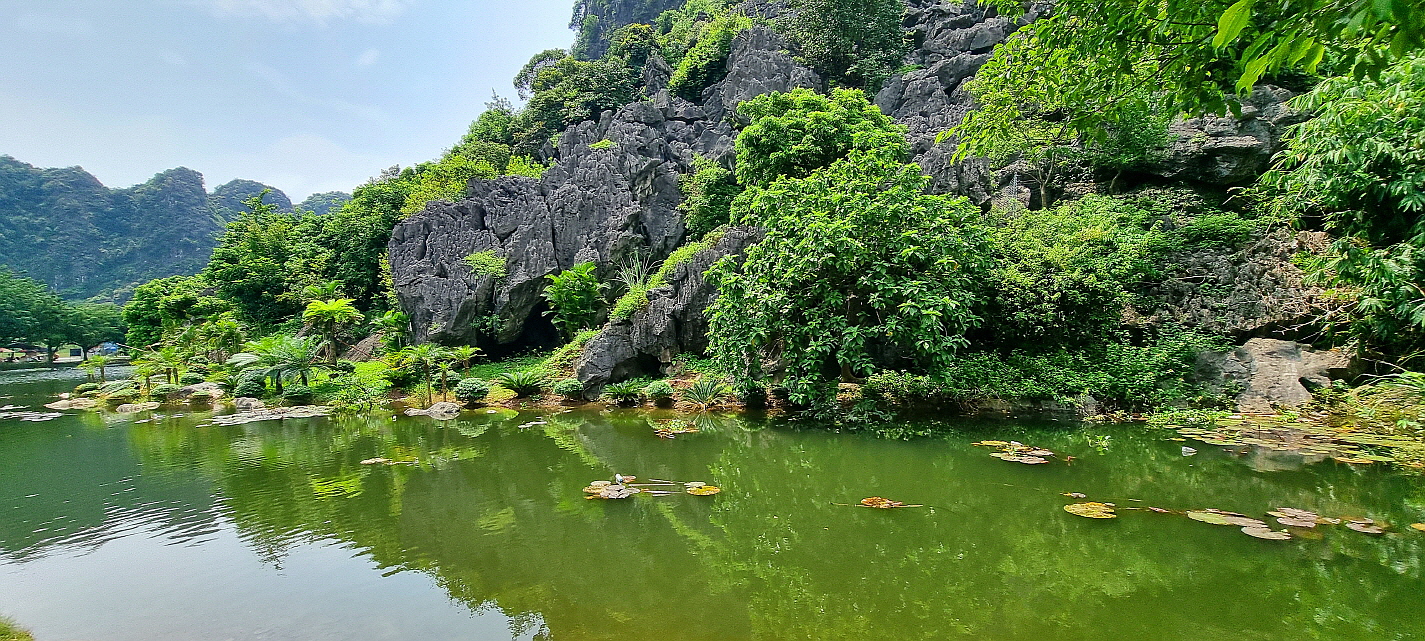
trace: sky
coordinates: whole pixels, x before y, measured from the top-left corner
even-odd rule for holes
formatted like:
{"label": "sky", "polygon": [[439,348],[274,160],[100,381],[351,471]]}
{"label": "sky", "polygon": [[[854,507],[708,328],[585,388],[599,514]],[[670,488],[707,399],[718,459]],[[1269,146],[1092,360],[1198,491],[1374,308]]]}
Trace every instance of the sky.
{"label": "sky", "polygon": [[256,180],[281,189],[295,202],[315,192],[349,191],[387,167],[431,160],[455,143],[495,93],[515,100],[511,78],[532,55],[548,48],[566,48],[575,38],[568,26],[573,0],[0,0],[0,153],[40,167],[82,166],[111,188],[140,184],[162,170],[183,166],[203,173],[208,190],[235,178]]}

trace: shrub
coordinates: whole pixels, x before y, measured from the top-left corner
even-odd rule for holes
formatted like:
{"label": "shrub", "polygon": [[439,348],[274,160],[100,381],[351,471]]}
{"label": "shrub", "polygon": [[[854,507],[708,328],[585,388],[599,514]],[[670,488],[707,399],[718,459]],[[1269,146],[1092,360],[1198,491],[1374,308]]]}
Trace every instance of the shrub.
{"label": "shrub", "polygon": [[140,392],[135,388],[124,389],[105,396],[105,401],[112,405],[117,405],[134,402],[140,400]]}
{"label": "shrub", "polygon": [[604,397],[625,406],[636,404],[642,395],[642,387],[637,381],[627,381],[623,382],[611,384],[606,386],[603,393]]}
{"label": "shrub", "polygon": [[96,383],[84,383],[77,386],[74,390],[74,394],[80,395],[99,390],[100,385]]}
{"label": "shrub", "polygon": [[685,400],[705,408],[716,403],[720,397],[727,393],[728,387],[723,382],[712,378],[701,377],[688,388],[683,391],[681,397]]}
{"label": "shrub", "polygon": [[674,395],[675,390],[667,380],[658,380],[647,385],[643,390],[643,395],[657,403],[665,402],[671,399]]}
{"label": "shrub", "polygon": [[138,386],[138,382],[134,380],[125,380],[111,381],[100,386],[98,389],[99,394],[103,396],[112,396],[121,392],[131,390],[137,390]]}
{"label": "shrub", "polygon": [[614,148],[617,145],[611,140],[607,139],[603,139],[599,141],[589,145],[590,150],[602,150]]}
{"label": "shrub", "polygon": [[179,385],[184,386],[193,385],[205,382],[205,378],[203,374],[195,371],[191,371],[185,373],[179,377]]}
{"label": "shrub", "polygon": [[731,205],[736,196],[742,191],[731,172],[714,161],[702,156],[695,156],[692,173],[681,175],[679,185],[686,199],[680,206],[689,238],[697,239],[714,229],[729,222]]}
{"label": "shrub", "polygon": [[1202,215],[1176,230],[1176,234],[1185,248],[1194,249],[1211,249],[1228,250],[1237,248],[1253,238],[1258,233],[1258,222],[1245,219],[1232,213]]}
{"label": "shrub", "polygon": [[467,404],[477,402],[482,400],[488,395],[491,390],[490,384],[486,381],[482,379],[472,377],[461,380],[454,388],[454,394],[457,399]]}
{"label": "shrub", "polygon": [[583,384],[579,380],[572,378],[559,381],[553,385],[552,391],[557,395],[570,400],[579,400],[583,398],[584,390]]}
{"label": "shrub", "polygon": [[180,389],[179,385],[167,383],[154,384],[150,389],[150,397],[156,400],[166,400],[172,394],[176,392]]}
{"label": "shrub", "polygon": [[530,371],[522,372],[508,372],[500,374],[495,380],[502,386],[513,391],[520,397],[538,393],[546,384],[546,379],[541,373]]}
{"label": "shrub", "polygon": [[472,273],[478,276],[490,276],[498,280],[508,275],[506,264],[504,259],[498,256],[493,249],[473,253],[465,257],[464,261],[471,269]]}
{"label": "shrub", "polygon": [[249,378],[241,378],[233,390],[234,397],[243,397],[260,398],[266,395],[266,387],[261,379],[248,377]]}
{"label": "shrub", "polygon": [[596,265],[592,262],[583,262],[557,274],[548,275],[549,284],[541,295],[551,304],[555,324],[571,339],[579,332],[591,328],[597,323],[602,300],[601,291],[607,286],[599,281],[595,273]]}
{"label": "shrub", "polygon": [[311,402],[313,398],[313,393],[311,388],[307,386],[299,384],[292,384],[285,387],[282,397],[284,402],[292,404],[307,404]]}

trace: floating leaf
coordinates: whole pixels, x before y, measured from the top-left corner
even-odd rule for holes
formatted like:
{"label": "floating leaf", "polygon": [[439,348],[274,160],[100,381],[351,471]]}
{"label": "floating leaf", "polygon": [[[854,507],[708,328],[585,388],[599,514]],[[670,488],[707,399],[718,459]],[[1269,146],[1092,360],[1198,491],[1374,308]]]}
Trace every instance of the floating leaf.
{"label": "floating leaf", "polygon": [[995,440],[986,440],[973,443],[971,444],[975,446],[1000,447],[1004,447],[1010,445],[1010,442]]}
{"label": "floating leaf", "polygon": [[720,488],[716,486],[706,485],[701,485],[697,487],[690,487],[685,491],[689,494],[697,496],[708,496],[720,493]]}
{"label": "floating leaf", "polygon": [[1408,526],[1416,530],[1425,532],[1425,523],[1415,523]]}
{"label": "floating leaf", "polygon": [[701,487],[707,485],[706,483],[699,481],[689,482],[684,484],[685,487],[690,488],[694,488]]}
{"label": "floating leaf", "polygon": [[903,502],[896,501],[877,496],[873,496],[861,500],[860,505],[866,507],[879,508],[884,509],[904,506]]}
{"label": "floating leaf", "polygon": [[1005,461],[1020,463],[1030,465],[1043,464],[1048,462],[1048,460],[1037,456],[1029,456],[1021,455],[1010,452],[997,452],[990,455]]}
{"label": "floating leaf", "polygon": [[1230,525],[1227,515],[1221,514],[1217,512],[1204,510],[1186,511],[1186,515],[1193,520],[1216,525]]}
{"label": "floating leaf", "polygon": [[1073,498],[1083,499],[1084,498],[1088,498],[1086,494],[1078,492],[1068,492],[1066,493],[1061,493],[1061,495]]}
{"label": "floating leaf", "polygon": [[1286,517],[1280,517],[1276,519],[1278,523],[1291,527],[1306,528],[1315,528],[1318,523],[1314,520],[1298,519]]}
{"label": "floating leaf", "polygon": [[1263,521],[1243,516],[1225,516],[1224,520],[1229,525],[1237,526],[1245,528],[1267,528],[1267,524]]}
{"label": "floating leaf", "polygon": [[1264,526],[1260,527],[1252,527],[1250,526],[1241,528],[1242,532],[1256,538],[1268,540],[1289,540],[1293,538],[1289,532],[1283,530],[1279,531],[1272,530]]}
{"label": "floating leaf", "polygon": [[1360,519],[1345,522],[1346,527],[1352,530],[1366,534],[1373,535],[1381,535],[1385,533],[1384,529],[1381,525],[1370,519]]}
{"label": "floating leaf", "polygon": [[1117,518],[1113,504],[1097,502],[1085,502],[1083,503],[1077,503],[1064,506],[1065,511],[1075,515],[1087,518],[1100,519],[1108,519]]}

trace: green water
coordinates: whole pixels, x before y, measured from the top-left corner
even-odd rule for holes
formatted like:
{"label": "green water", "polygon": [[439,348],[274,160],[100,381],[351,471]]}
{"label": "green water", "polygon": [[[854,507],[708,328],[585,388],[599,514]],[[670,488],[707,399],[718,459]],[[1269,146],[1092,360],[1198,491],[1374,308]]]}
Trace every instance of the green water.
{"label": "green water", "polygon": [[[451,423],[386,415],[204,427],[206,415],[122,418],[78,413],[40,424],[0,419],[0,614],[15,618],[41,639],[603,639],[616,640],[781,639],[925,639],[1052,640],[1105,639],[1425,639],[1424,535],[1405,526],[1425,520],[1425,481],[1379,469],[1234,456],[1204,445],[1190,458],[1165,434],[1137,426],[1084,426],[1045,421],[946,422],[947,435],[900,442],[798,427],[774,420],[720,415],[700,419],[701,432],[663,441],[653,434],[647,413],[577,411],[562,413],[471,413]],[[1389,521],[1397,532],[1379,538],[1324,526],[1320,538],[1273,542],[1176,516],[1134,510],[1113,521],[1093,521],[1066,514],[1066,491],[1127,506],[1212,507],[1253,514],[1283,505]],[[616,473],[720,485],[720,496],[638,496],[622,501],[585,501],[580,488]],[[49,374],[0,372],[0,404],[36,406],[76,381]],[[1078,457],[1070,464],[1024,466],[995,460],[969,443],[986,438],[1017,439]],[[927,507],[878,511],[846,506],[874,494]],[[413,465],[362,466],[374,457],[418,461]]]}

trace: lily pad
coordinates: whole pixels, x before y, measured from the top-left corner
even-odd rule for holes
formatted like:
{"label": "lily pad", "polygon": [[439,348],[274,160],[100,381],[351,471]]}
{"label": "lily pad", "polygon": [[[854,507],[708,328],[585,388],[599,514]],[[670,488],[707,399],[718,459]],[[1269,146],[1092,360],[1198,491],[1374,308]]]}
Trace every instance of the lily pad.
{"label": "lily pad", "polygon": [[594,499],[625,499],[642,491],[637,488],[632,488],[624,485],[616,484],[612,484],[597,486],[591,484],[589,487],[584,488],[584,492],[591,495],[585,498]]}
{"label": "lily pad", "polygon": [[1425,532],[1425,523],[1415,523],[1408,526],[1415,530]]}
{"label": "lily pad", "polygon": [[1096,502],[1085,502],[1083,503],[1077,503],[1064,506],[1065,511],[1075,515],[1087,518],[1100,519],[1108,519],[1117,518],[1115,511],[1115,507],[1111,504]]}
{"label": "lily pad", "polygon": [[1383,535],[1385,532],[1384,527],[1370,519],[1360,519],[1345,522],[1345,526],[1349,529],[1369,535]]}
{"label": "lily pad", "polygon": [[1187,516],[1192,519],[1198,521],[1215,525],[1231,525],[1231,523],[1227,520],[1228,516],[1217,512],[1202,510],[1194,510],[1186,512]]}
{"label": "lily pad", "polygon": [[1266,527],[1249,527],[1241,528],[1242,532],[1250,536],[1261,539],[1270,540],[1289,540],[1293,538],[1290,533],[1284,530],[1280,531],[1272,530]]}
{"label": "lily pad", "polygon": [[685,491],[689,494],[697,496],[709,496],[717,494],[721,491],[719,487],[710,485],[701,485],[701,486],[689,488]]}
{"label": "lily pad", "polygon": [[1009,442],[997,440],[986,440],[973,443],[971,444],[975,446],[1000,447],[1004,447],[1010,445]]}
{"label": "lily pad", "polygon": [[391,459],[383,458],[373,458],[360,461],[360,465],[389,465],[395,463]]}
{"label": "lily pad", "polygon": [[1310,520],[1285,517],[1278,517],[1276,522],[1290,527],[1307,528],[1315,528],[1317,524],[1317,520]]}
{"label": "lily pad", "polygon": [[990,455],[1005,461],[1025,464],[1030,465],[1044,464],[1049,461],[1041,457],[1022,455],[1011,452],[995,452]]}
{"label": "lily pad", "polygon": [[1247,528],[1267,528],[1267,524],[1262,520],[1241,516],[1225,516],[1224,519],[1227,524]]}

